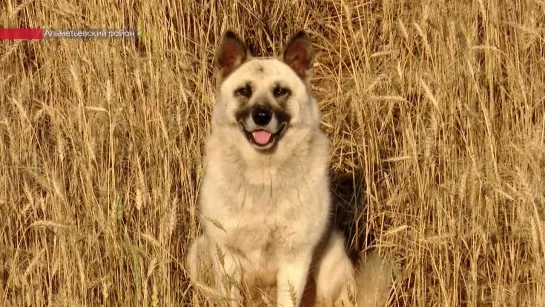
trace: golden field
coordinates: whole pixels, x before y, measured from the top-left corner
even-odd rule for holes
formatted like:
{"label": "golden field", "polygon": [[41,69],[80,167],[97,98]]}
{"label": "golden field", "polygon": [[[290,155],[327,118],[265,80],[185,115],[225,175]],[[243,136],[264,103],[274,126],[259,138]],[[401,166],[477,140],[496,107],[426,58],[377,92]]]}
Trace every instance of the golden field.
{"label": "golden field", "polygon": [[7,0],[0,3],[1,27],[34,27],[58,29],[95,28],[138,28],[139,39],[51,39],[39,41],[0,41],[0,306],[206,306],[206,297],[193,291],[184,269],[184,252],[198,232],[196,197],[202,174],[203,143],[210,130],[209,120],[214,103],[213,54],[222,32],[229,28],[241,34],[256,55],[278,55],[284,42],[300,28],[310,31],[317,53],[313,88],[323,114],[323,128],[331,139],[332,188],[338,200],[338,224],[344,227],[350,247],[360,252],[376,249],[396,267],[390,306],[545,306],[545,2],[536,0],[438,1],[425,0],[341,1],[248,1],[132,0],[123,4],[100,0],[83,2]]}

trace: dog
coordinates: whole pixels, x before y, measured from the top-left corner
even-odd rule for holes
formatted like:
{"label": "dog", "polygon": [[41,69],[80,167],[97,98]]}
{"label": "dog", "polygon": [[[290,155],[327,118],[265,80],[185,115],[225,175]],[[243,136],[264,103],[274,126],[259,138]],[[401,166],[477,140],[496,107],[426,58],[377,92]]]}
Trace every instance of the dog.
{"label": "dog", "polygon": [[[331,224],[331,199],[329,183],[329,140],[320,129],[320,111],[311,91],[310,83],[315,55],[309,35],[304,31],[299,31],[287,43],[280,58],[257,58],[252,56],[245,44],[235,33],[228,31],[222,37],[214,60],[217,79],[216,102],[212,117],[212,131],[206,142],[205,159],[205,171],[198,200],[200,220],[204,232],[191,245],[186,257],[186,269],[194,283],[202,282],[203,261],[210,264],[215,291],[229,300],[229,306],[238,306],[245,301],[241,285],[245,283],[276,289],[276,306],[375,306],[384,305],[389,287],[388,266],[376,255],[372,256],[363,272],[357,272],[345,249],[344,238]],[[311,282],[314,286],[313,303],[307,303],[305,291]]]}

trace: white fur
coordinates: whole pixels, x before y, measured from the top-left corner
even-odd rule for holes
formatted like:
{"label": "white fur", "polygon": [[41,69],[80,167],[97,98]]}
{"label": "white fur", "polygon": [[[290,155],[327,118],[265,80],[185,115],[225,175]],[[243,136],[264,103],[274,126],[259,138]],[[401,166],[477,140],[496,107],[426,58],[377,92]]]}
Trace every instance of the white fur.
{"label": "white fur", "polygon": [[[212,132],[206,144],[206,169],[199,197],[199,209],[204,233],[191,246],[186,259],[188,271],[192,277],[198,280],[200,254],[212,258],[217,291],[233,300],[231,306],[237,306],[242,299],[237,283],[259,279],[265,286],[276,286],[276,306],[299,306],[306,286],[308,274],[312,274],[316,283],[318,306],[332,306],[340,302],[348,306],[350,298],[350,286],[354,278],[354,268],[346,253],[342,236],[338,233],[329,231],[330,209],[331,204],[328,171],[329,147],[327,138],[319,128],[320,114],[309,87],[289,66],[277,59],[250,59],[239,67],[222,82],[218,89],[213,118]],[[234,115],[240,106],[233,93],[237,87],[250,80],[255,86],[254,95],[265,94],[276,81],[290,86],[291,95],[285,110],[292,116],[288,128],[277,144],[274,153],[265,153],[253,147],[243,134]],[[232,285],[228,280],[236,281]]]}

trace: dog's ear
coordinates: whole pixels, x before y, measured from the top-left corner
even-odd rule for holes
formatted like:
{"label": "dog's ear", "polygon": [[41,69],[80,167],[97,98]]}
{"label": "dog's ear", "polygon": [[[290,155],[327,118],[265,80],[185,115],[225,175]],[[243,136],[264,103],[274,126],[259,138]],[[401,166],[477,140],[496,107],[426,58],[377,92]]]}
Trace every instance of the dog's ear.
{"label": "dog's ear", "polygon": [[218,71],[220,79],[225,78],[246,61],[251,56],[244,42],[232,31],[228,31],[224,33],[219,46],[216,52],[214,63],[216,68]]}
{"label": "dog's ear", "polygon": [[283,61],[288,65],[304,80],[308,82],[312,76],[312,68],[315,55],[309,35],[305,31],[301,30],[294,35],[288,42],[283,52]]}

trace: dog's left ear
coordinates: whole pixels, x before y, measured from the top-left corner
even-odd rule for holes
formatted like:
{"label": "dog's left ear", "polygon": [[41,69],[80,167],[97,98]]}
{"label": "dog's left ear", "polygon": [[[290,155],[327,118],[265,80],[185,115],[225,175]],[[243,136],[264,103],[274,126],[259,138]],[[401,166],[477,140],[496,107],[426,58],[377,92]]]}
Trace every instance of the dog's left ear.
{"label": "dog's left ear", "polygon": [[283,61],[288,65],[304,80],[308,82],[312,76],[312,68],[315,55],[309,35],[303,30],[301,30],[294,35],[288,42],[283,52]]}

